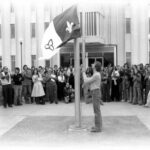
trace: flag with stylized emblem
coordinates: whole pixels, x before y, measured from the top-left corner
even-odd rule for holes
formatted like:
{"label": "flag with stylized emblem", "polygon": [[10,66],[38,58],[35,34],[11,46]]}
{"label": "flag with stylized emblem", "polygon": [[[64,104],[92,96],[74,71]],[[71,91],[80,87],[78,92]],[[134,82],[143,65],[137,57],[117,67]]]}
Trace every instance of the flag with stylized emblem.
{"label": "flag with stylized emblem", "polygon": [[54,18],[52,22],[50,22],[49,26],[46,30],[43,37],[41,46],[42,50],[42,54],[43,56],[39,59],[48,59],[55,55],[59,50],[61,46],[62,46],[70,40],[73,39],[77,38],[81,36],[79,22],[77,14],[77,8],[76,6],[72,6],[59,15]]}

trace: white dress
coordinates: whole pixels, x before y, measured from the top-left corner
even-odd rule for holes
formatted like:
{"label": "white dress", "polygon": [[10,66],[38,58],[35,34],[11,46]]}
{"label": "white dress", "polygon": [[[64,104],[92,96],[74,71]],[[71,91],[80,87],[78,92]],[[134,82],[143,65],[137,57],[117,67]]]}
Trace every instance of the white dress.
{"label": "white dress", "polygon": [[38,75],[34,75],[33,74],[32,79],[34,83],[32,92],[31,96],[34,97],[40,97],[45,95],[45,93],[41,82],[42,80],[42,78],[40,74],[39,73],[39,77]]}

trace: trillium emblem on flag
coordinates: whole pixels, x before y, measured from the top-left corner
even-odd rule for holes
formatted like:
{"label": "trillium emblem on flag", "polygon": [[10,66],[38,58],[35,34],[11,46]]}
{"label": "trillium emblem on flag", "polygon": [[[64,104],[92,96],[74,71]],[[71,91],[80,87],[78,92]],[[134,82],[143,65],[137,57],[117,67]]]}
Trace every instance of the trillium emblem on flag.
{"label": "trillium emblem on flag", "polygon": [[45,49],[48,49],[53,51],[54,50],[53,41],[51,38],[45,46]]}
{"label": "trillium emblem on flag", "polygon": [[59,15],[55,17],[51,23],[50,23],[48,28],[47,28],[45,32],[42,40],[41,47],[42,51],[43,59],[47,59],[50,58],[56,54],[59,50],[61,46],[62,46],[69,41],[69,40],[74,39],[81,36],[79,22],[77,14],[77,8],[76,6],[72,6]]}

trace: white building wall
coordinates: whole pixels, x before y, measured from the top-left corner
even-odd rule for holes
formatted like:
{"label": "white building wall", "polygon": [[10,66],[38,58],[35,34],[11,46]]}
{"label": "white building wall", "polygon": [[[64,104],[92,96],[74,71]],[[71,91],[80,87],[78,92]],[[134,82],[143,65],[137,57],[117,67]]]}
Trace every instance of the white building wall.
{"label": "white building wall", "polygon": [[139,17],[140,24],[139,31],[139,41],[140,45],[139,48],[139,52],[140,58],[139,56],[140,63],[146,64],[147,62],[148,64],[148,12],[147,5],[144,5],[144,4],[140,6],[139,11],[140,12]]}
{"label": "white building wall", "polygon": [[30,3],[27,1],[24,5],[24,11],[25,9],[24,14],[24,41],[23,45],[24,43],[24,49],[25,47],[24,52],[24,56],[23,54],[24,58],[24,64],[29,65],[27,66],[31,67],[31,36],[30,21],[30,14],[31,16],[30,11]]}
{"label": "white building wall", "polygon": [[37,52],[36,50],[37,56],[37,66],[43,66],[45,65],[45,61],[43,60],[39,60],[39,57],[42,57],[41,44],[43,36],[44,30],[44,7],[43,3],[38,3],[37,6],[37,29],[36,27],[37,31],[37,38],[36,42],[37,46]]}
{"label": "white building wall", "polygon": [[124,12],[124,6],[120,6],[118,9],[117,22],[117,63],[118,65],[122,65],[126,62],[125,57],[125,24],[124,17],[125,19],[124,15],[125,17]]}
{"label": "white building wall", "polygon": [[[131,33],[126,34],[126,30],[125,32],[125,52],[131,52]],[[126,18],[130,18],[131,20],[131,9],[130,5],[126,5],[128,6],[125,6],[125,25],[126,23]],[[126,24],[125,27],[126,29]],[[132,54],[131,53],[131,55],[132,55]]]}
{"label": "white building wall", "polygon": [[2,58],[2,62],[3,66],[7,66],[10,70],[11,66],[11,64],[10,53],[11,53],[10,48],[10,3],[9,1],[5,1],[5,3],[3,3],[2,8],[2,32],[3,41],[3,45],[2,50],[3,48]]}
{"label": "white building wall", "polygon": [[[20,7],[16,7],[15,12],[16,16],[15,27],[16,33],[15,44],[16,44],[15,48],[16,54],[15,52],[16,56],[16,67],[22,68],[25,63],[25,51],[24,46],[25,48],[24,35],[24,12],[23,5],[20,5]],[[22,41],[22,49],[21,46],[20,41],[21,43]],[[22,65],[21,63],[22,60]]]}
{"label": "white building wall", "polygon": [[132,57],[131,61],[132,59],[132,64],[138,64],[139,62],[139,43],[138,39],[139,35],[139,16],[138,12],[139,14],[138,9],[139,9],[137,5],[132,5],[131,8],[132,6],[131,13],[131,45],[132,53]]}

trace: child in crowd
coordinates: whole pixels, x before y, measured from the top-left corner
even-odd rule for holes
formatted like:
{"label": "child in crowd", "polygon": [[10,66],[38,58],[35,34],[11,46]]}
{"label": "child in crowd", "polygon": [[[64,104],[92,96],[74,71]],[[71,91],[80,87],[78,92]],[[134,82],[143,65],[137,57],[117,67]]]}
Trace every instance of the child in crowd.
{"label": "child in crowd", "polygon": [[67,103],[72,102],[72,100],[74,97],[74,91],[71,85],[68,84],[70,83],[66,83],[66,86],[64,88],[64,94],[65,102]]}

